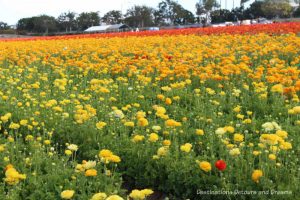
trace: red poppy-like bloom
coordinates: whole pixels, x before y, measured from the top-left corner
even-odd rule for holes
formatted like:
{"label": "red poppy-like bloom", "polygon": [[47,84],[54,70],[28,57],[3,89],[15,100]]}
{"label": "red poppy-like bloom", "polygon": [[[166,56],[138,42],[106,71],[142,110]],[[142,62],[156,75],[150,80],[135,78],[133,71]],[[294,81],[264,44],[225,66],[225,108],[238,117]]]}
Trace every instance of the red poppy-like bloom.
{"label": "red poppy-like bloom", "polygon": [[225,170],[226,168],[226,162],[222,160],[218,160],[217,162],[216,160],[215,167],[221,171]]}

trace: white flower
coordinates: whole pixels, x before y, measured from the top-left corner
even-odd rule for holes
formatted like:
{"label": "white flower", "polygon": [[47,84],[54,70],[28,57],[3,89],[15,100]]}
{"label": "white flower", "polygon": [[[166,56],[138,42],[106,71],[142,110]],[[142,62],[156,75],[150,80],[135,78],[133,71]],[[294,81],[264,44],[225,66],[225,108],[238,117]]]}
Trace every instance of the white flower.
{"label": "white flower", "polygon": [[276,122],[272,122],[273,127],[277,130],[281,130],[281,128]]}
{"label": "white flower", "polygon": [[218,135],[222,135],[226,133],[226,130],[223,128],[219,128],[214,132]]}
{"label": "white flower", "polygon": [[67,148],[72,151],[77,151],[78,150],[78,146],[74,144],[70,144]]}
{"label": "white flower", "polygon": [[124,118],[124,114],[123,113],[121,110],[115,110],[113,113],[116,118],[120,118],[120,119]]}
{"label": "white flower", "polygon": [[161,127],[159,126],[152,126],[152,129],[156,132],[160,131],[161,129]]}
{"label": "white flower", "polygon": [[87,169],[91,169],[95,167],[96,165],[96,161],[89,161],[84,164],[84,167],[87,171]]}
{"label": "white flower", "polygon": [[262,123],[262,127],[265,131],[269,132],[267,131],[280,130],[281,130],[281,127],[275,122],[267,122],[263,124]]}

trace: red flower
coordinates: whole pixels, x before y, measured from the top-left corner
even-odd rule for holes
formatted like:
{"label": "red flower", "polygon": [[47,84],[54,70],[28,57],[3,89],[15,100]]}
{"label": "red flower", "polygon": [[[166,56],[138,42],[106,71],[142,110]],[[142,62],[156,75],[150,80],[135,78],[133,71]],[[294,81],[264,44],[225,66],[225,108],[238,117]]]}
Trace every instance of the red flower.
{"label": "red flower", "polygon": [[215,167],[221,171],[225,170],[226,168],[226,162],[222,160],[218,160],[217,162],[216,160]]}

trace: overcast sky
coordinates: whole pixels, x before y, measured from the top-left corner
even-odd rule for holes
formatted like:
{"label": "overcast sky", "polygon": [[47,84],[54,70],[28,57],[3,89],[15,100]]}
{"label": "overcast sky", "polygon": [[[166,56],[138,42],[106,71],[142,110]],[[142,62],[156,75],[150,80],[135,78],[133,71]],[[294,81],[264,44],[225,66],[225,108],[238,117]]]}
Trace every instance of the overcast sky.
{"label": "overcast sky", "polygon": [[[56,17],[58,17],[62,12],[71,11],[78,13],[85,12],[96,11],[100,11],[100,16],[111,10],[122,10],[124,14],[127,9],[135,5],[145,5],[157,8],[158,3],[162,0],[0,0],[0,21],[6,22],[10,25],[16,24],[20,18],[29,17],[44,14],[50,15]],[[177,0],[185,9],[189,10],[195,14],[195,5],[198,0]],[[239,5],[240,0],[217,0],[222,3],[222,8],[224,8],[227,1],[227,8],[230,9],[233,7],[233,1],[236,7]]]}

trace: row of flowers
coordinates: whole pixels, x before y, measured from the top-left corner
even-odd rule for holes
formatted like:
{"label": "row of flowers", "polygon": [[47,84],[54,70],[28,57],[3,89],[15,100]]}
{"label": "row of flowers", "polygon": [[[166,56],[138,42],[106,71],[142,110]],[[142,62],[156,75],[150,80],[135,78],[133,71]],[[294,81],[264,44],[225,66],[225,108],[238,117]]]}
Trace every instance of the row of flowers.
{"label": "row of flowers", "polygon": [[74,35],[54,36],[32,37],[28,38],[0,39],[0,40],[4,41],[23,40],[21,41],[42,40],[52,40],[84,38],[92,38],[105,37],[103,38],[112,37],[117,37],[140,36],[148,36],[171,35],[184,35],[195,34],[199,35],[226,34],[256,34],[261,33],[272,34],[277,34],[300,33],[300,22],[287,22],[285,23],[268,24],[246,25],[237,26],[217,27],[194,28],[176,29],[168,30],[152,31],[130,32],[114,33],[88,34]]}

